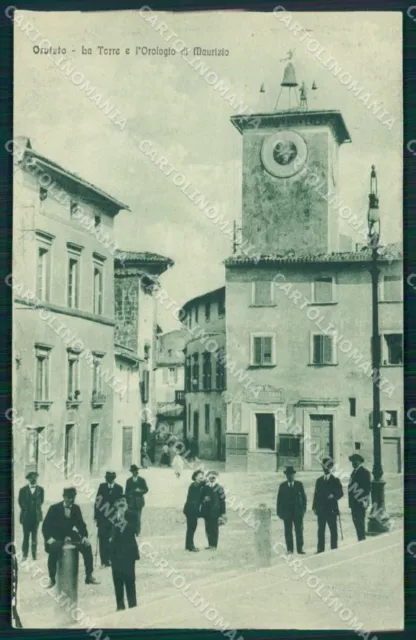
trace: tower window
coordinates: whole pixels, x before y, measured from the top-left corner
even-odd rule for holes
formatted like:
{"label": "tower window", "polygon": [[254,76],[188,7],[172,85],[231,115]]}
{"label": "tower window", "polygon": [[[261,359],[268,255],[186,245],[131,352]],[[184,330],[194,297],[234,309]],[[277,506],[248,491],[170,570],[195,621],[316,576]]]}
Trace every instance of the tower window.
{"label": "tower window", "polygon": [[356,398],[349,398],[350,416],[352,417],[356,417]]}

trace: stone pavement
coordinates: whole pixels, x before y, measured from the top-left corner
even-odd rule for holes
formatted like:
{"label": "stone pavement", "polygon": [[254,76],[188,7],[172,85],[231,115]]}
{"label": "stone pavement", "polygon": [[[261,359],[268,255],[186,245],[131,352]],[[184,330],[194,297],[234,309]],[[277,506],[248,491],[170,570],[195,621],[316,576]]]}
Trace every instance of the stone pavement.
{"label": "stone pavement", "polygon": [[[206,544],[203,521],[199,522],[195,542],[202,550],[198,555],[184,552],[185,521],[182,510],[190,478],[189,471],[178,481],[171,470],[152,468],[143,472],[150,489],[143,512],[143,521],[141,541],[149,543],[146,551],[155,551],[160,559],[165,559],[176,572],[194,584],[215,582],[249,574],[256,568],[256,558],[254,548],[254,531],[232,508],[228,508],[228,522],[220,531],[220,541],[218,550],[215,554],[204,550]],[[281,480],[280,474],[234,474],[222,473],[220,479],[229,494],[239,497],[237,502],[251,509],[264,501],[272,511],[271,534],[273,542],[283,541],[283,526],[275,514],[275,503],[278,484]],[[55,611],[53,601],[35,578],[22,568],[19,574],[18,601],[19,611],[24,627],[53,628],[70,625],[73,621],[64,617],[62,610]],[[85,614],[94,619],[115,610],[114,594],[110,569],[96,569],[96,575],[102,584],[95,586],[84,585],[84,568],[81,560],[79,583],[79,601]],[[140,603],[156,594],[172,593],[175,589],[165,575],[158,569],[146,553],[136,565],[137,592]],[[316,551],[316,519],[311,511],[313,488],[317,473],[299,473],[298,477],[304,482],[308,500],[308,510],[304,522],[306,559]],[[402,510],[402,477],[393,475],[387,482],[386,499],[391,514],[395,513],[397,526],[401,526]],[[341,548],[356,539],[345,497],[340,504],[343,521],[344,542],[340,541]],[[87,502],[78,499],[89,529],[94,553],[96,549],[96,531],[92,521],[93,501]],[[43,549],[43,537],[40,541],[37,565],[40,571],[46,572],[47,557]],[[21,526],[16,526],[16,542],[19,549],[21,544]],[[273,567],[279,565],[280,559],[273,554]]]}
{"label": "stone pavement", "polygon": [[[259,628],[266,629],[353,629],[349,621],[365,630],[377,631],[403,628],[403,531],[397,531],[358,543],[354,542],[337,550],[318,555],[300,557],[302,565],[310,571],[303,578],[280,557],[274,567],[231,576],[220,576],[205,582],[193,583],[191,589],[185,589],[188,598],[172,585],[171,591],[140,597],[139,608],[116,613],[96,619],[96,628],[212,628],[241,629]],[[190,601],[196,590],[204,600],[198,606]],[[338,606],[329,606],[333,596],[338,599]],[[330,592],[334,595],[325,603],[326,594]],[[307,580],[310,576],[314,577],[309,586]],[[321,596],[315,591],[318,583]]]}

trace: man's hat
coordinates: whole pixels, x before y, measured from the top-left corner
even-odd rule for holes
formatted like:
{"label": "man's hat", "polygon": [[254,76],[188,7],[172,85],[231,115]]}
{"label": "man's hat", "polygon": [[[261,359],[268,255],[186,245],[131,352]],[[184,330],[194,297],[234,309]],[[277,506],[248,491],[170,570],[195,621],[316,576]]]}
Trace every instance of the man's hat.
{"label": "man's hat", "polygon": [[295,474],[296,472],[296,471],[293,466],[287,466],[285,470],[284,471],[285,474]]}
{"label": "man's hat", "polygon": [[39,477],[39,476],[38,472],[34,469],[32,470],[28,470],[25,477],[26,479],[30,479],[31,476],[34,476]]}
{"label": "man's hat", "polygon": [[198,474],[202,473],[204,472],[200,469],[196,469],[198,470],[194,471],[191,477],[192,481],[196,481],[195,480]]}
{"label": "man's hat", "polygon": [[77,491],[75,487],[71,486],[67,487],[66,486],[63,490],[63,496],[69,495],[67,496],[73,495],[74,497],[77,493]]}
{"label": "man's hat", "polygon": [[364,462],[364,458],[359,454],[357,453],[353,453],[349,458],[350,461],[353,462],[356,460],[360,463],[362,463]]}
{"label": "man's hat", "polygon": [[329,457],[325,457],[322,461],[322,466],[328,469],[333,467],[334,465],[333,459]]}
{"label": "man's hat", "polygon": [[127,495],[123,494],[119,496],[118,496],[116,500],[114,501],[114,505],[115,505],[121,500],[127,500],[126,496]]}
{"label": "man's hat", "polygon": [[132,464],[130,468],[130,472],[137,471],[139,470],[139,468],[136,464]]}
{"label": "man's hat", "polygon": [[210,470],[206,475],[208,476],[206,477],[213,476],[218,477],[219,475],[218,471],[214,470]]}
{"label": "man's hat", "polygon": [[112,471],[106,471],[105,477],[110,477],[115,478],[116,476],[116,472]]}

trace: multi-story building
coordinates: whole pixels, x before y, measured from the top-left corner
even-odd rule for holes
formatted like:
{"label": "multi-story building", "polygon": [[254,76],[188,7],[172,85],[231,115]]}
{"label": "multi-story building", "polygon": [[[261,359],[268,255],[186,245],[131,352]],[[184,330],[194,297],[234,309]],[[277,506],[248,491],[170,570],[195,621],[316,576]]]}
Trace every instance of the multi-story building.
{"label": "multi-story building", "polygon": [[151,432],[155,430],[157,419],[157,401],[155,389],[157,305],[153,292],[158,285],[158,277],[174,264],[171,259],[154,253],[125,251],[115,255],[115,344],[122,346],[122,350],[117,346],[117,357],[118,367],[122,366],[125,374],[131,378],[132,388],[136,385],[134,372],[137,362],[140,388],[140,396],[132,392],[133,406],[126,408],[126,395],[118,404],[114,422],[113,443],[113,454],[117,469],[120,465],[127,469],[132,462],[139,462],[141,444],[149,439]]}
{"label": "multi-story building", "polygon": [[186,331],[181,329],[158,335],[157,344],[156,363],[157,367],[156,373],[157,425],[164,424],[168,430],[182,440],[186,434],[184,430],[184,405],[185,401],[184,384],[184,352]]}
{"label": "multi-story building", "polygon": [[193,439],[197,446],[199,457],[203,459],[224,460],[225,455],[226,408],[223,395],[226,388],[225,361],[225,286],[188,301],[183,307],[182,323],[187,327],[185,353],[185,399],[187,434],[188,440]]}
{"label": "multi-story building", "polygon": [[114,260],[109,246],[114,247],[114,218],[126,205],[32,149],[27,138],[15,143],[13,262],[13,293],[14,349],[13,406],[22,421],[14,431],[15,475],[23,475],[26,465],[36,465],[42,481],[47,478],[49,484],[63,482],[73,469],[84,477],[97,473],[112,462],[113,394],[122,387],[114,376]]}
{"label": "multi-story building", "polygon": [[[345,251],[345,238],[340,238],[339,217],[348,218],[348,207],[339,207],[338,184],[338,158],[340,145],[351,141],[341,113],[337,111],[308,111],[305,106],[293,110],[232,117],[231,121],[243,137],[242,241],[254,245],[256,257],[244,256],[241,251],[226,261],[227,353],[238,369],[249,371],[255,385],[248,392],[236,376],[228,375],[227,436],[227,464],[230,468],[271,470],[287,463],[303,469],[319,469],[323,452],[329,455],[348,468],[348,455],[359,450],[368,462],[372,457],[372,378],[371,374],[372,292],[369,249]],[[381,387],[383,462],[386,471],[397,472],[402,469],[403,433],[402,373],[403,357],[402,266],[400,252],[390,249],[380,255],[380,297],[379,308],[382,349]]]}

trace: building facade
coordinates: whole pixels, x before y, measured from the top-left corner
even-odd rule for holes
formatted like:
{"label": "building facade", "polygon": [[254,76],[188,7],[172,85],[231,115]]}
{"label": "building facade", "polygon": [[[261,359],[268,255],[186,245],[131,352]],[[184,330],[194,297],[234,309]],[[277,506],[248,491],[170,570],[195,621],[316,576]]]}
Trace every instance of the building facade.
{"label": "building facade", "polygon": [[114,399],[113,444],[112,450],[113,454],[113,462],[112,467],[117,470],[129,470],[131,463],[137,463],[140,459],[141,435],[141,399],[140,376],[140,359],[132,350],[115,343],[115,368],[117,377],[122,381],[125,392],[121,394],[115,394]]}
{"label": "building facade", "polygon": [[[308,111],[305,98],[303,108],[234,117],[230,120],[242,136],[243,156],[242,217],[242,245],[248,242],[255,250],[256,258],[245,256],[241,247],[226,262],[227,354],[236,367],[248,371],[256,384],[246,392],[237,376],[228,375],[226,459],[229,469],[272,470],[291,463],[299,469],[318,470],[323,455],[330,455],[345,468],[349,468],[348,457],[353,451],[360,451],[367,461],[372,460],[372,370],[371,361],[372,317],[371,253],[369,249],[345,250],[353,242],[340,233],[340,220],[350,220],[354,229],[358,218],[340,201],[338,189],[339,157],[343,143],[352,142],[340,111]],[[383,458],[385,471],[398,472],[402,469],[403,441],[403,352],[402,263],[400,251],[391,249],[380,254],[380,328],[382,347],[381,385]],[[290,89],[297,84],[292,64]]]}
{"label": "building facade", "polygon": [[[119,407],[120,413],[116,417],[113,438],[114,455],[124,468],[128,468],[132,462],[138,463],[140,459],[140,449],[143,442],[150,440],[151,433],[155,431],[157,420],[157,403],[155,381],[156,360],[157,306],[153,293],[158,286],[158,277],[173,265],[173,261],[158,254],[143,252],[123,251],[115,260],[115,343],[123,348],[123,356],[118,351],[118,361],[133,381],[134,364],[138,362],[138,369],[140,393],[135,397],[134,410],[125,409],[125,398]],[[135,358],[127,363],[128,354]],[[122,356],[125,364],[120,363]],[[137,410],[136,418],[133,412]]]}
{"label": "building facade", "polygon": [[224,363],[225,349],[225,286],[188,301],[183,307],[182,320],[187,330],[185,352],[185,386],[186,430],[188,441],[193,439],[200,459],[225,460],[226,407],[224,400],[224,393],[226,389],[226,371]]}
{"label": "building facade", "polygon": [[157,409],[157,426],[164,424],[168,430],[182,440],[187,435],[184,431],[184,407],[185,403],[184,380],[184,365],[185,357],[184,352],[186,331],[182,329],[158,335],[157,344],[155,381],[156,387]]}
{"label": "building facade", "polygon": [[113,231],[115,215],[127,206],[32,149],[28,139],[21,139],[19,149],[15,143],[13,263],[13,407],[21,422],[14,430],[15,474],[23,476],[27,465],[37,467],[41,482],[47,477],[49,483],[62,483],[76,472],[86,478],[103,470],[112,461],[113,395],[122,390],[123,385],[114,375],[114,259],[112,253],[115,245]]}

